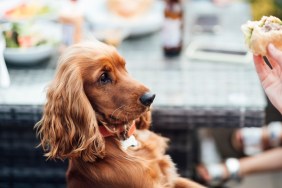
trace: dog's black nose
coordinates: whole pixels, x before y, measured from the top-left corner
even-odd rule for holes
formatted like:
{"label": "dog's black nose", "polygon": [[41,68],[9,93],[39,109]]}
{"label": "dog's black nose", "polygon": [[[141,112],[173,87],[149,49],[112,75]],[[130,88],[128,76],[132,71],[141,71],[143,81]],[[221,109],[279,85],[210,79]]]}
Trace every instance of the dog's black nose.
{"label": "dog's black nose", "polygon": [[143,105],[148,106],[150,106],[154,100],[155,98],[155,94],[153,94],[149,92],[146,93],[140,97],[140,101]]}

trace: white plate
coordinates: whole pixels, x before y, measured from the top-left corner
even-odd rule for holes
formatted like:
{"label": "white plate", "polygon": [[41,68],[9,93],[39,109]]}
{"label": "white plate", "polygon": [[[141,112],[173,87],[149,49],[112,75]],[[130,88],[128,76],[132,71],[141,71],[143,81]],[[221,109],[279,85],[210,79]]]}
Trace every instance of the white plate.
{"label": "white plate", "polygon": [[248,63],[252,61],[252,55],[247,49],[243,41],[242,43],[240,39],[236,40],[238,38],[232,37],[228,38],[220,37],[213,36],[212,38],[208,37],[204,38],[198,38],[194,40],[191,41],[189,45],[186,49],[185,52],[188,58],[192,59],[210,61],[216,62],[233,63]]}
{"label": "white plate", "polygon": [[26,49],[20,48],[6,48],[4,51],[4,56],[5,60],[9,63],[22,65],[25,64],[25,65],[29,64],[33,64],[39,62],[44,59],[49,57],[53,54],[55,49],[54,46],[45,45],[47,46],[42,45],[42,46],[27,48]]}
{"label": "white plate", "polygon": [[[150,33],[159,30],[161,27],[164,19],[163,12],[164,5],[162,1],[156,0],[150,10],[143,16],[136,18],[132,19],[128,19],[117,16],[113,14],[107,9],[105,0],[96,0],[91,2],[91,4],[83,8],[86,10],[86,18],[93,24],[94,28],[99,28],[99,29],[104,27],[108,28],[111,26],[117,28],[123,28],[129,31],[129,36],[136,36]],[[91,1],[86,1],[89,3]]]}

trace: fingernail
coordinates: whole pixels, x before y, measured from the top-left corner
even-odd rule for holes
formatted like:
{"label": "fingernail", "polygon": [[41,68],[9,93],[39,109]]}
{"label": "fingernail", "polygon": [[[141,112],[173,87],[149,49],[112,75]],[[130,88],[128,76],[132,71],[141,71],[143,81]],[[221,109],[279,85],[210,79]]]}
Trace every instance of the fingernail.
{"label": "fingernail", "polygon": [[268,46],[268,47],[270,50],[274,50],[275,48],[273,44],[271,42]]}

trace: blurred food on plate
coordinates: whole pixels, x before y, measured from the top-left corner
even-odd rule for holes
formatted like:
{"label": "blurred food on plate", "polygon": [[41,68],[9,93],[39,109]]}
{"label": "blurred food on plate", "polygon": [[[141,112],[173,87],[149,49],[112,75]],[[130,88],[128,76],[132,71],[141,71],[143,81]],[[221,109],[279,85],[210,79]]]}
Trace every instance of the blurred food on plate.
{"label": "blurred food on plate", "polygon": [[42,32],[43,28],[39,24],[27,23],[12,23],[9,29],[3,31],[3,35],[5,39],[7,48],[26,48],[38,46],[43,45],[48,45],[46,44],[52,45],[56,44],[58,39],[56,39],[51,36],[47,36],[46,33]]}
{"label": "blurred food on plate", "polygon": [[48,16],[54,13],[55,11],[54,7],[50,6],[52,5],[46,2],[48,1],[45,2],[33,0],[29,0],[31,1],[23,1],[21,2],[17,5],[6,11],[3,16],[5,20],[23,20],[32,19],[40,17]]}
{"label": "blurred food on plate", "polygon": [[25,64],[29,64],[37,62],[52,55],[55,51],[57,47],[61,40],[61,27],[57,24],[49,22],[20,22],[14,23],[3,24],[1,28],[4,39],[5,39],[6,47],[4,51],[4,59],[10,63]]}
{"label": "blurred food on plate", "polygon": [[142,15],[143,14],[147,12],[152,6],[154,0],[107,0],[107,6],[111,12],[115,13],[116,15],[121,16],[127,18],[131,18]]}
{"label": "blurred food on plate", "polygon": [[[164,3],[163,1],[155,0],[126,0],[96,0],[94,1],[87,1],[90,3],[85,8],[85,17],[88,22],[91,26],[92,32],[100,31],[102,29],[108,28],[112,29],[119,28],[126,30],[128,34],[127,35],[131,37],[143,35],[157,31],[161,29],[163,23],[164,17],[163,15]],[[129,9],[133,11],[133,7],[136,7],[135,12],[128,11]],[[123,13],[118,11],[123,9],[127,10]],[[124,8],[128,6],[132,8]]]}

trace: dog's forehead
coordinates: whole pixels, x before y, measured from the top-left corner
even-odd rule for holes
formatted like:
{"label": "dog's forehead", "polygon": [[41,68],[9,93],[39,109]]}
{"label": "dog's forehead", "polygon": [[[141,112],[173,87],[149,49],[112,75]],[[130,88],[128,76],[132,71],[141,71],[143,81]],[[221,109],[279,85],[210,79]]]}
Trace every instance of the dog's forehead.
{"label": "dog's forehead", "polygon": [[126,65],[124,58],[120,55],[115,47],[111,46],[101,43],[87,43],[75,48],[73,46],[73,50],[70,50],[68,54],[65,57],[67,63],[69,59],[73,60],[71,62],[77,65],[83,71],[87,72],[91,71],[92,72],[101,71],[120,70],[125,70],[125,63]]}
{"label": "dog's forehead", "polygon": [[106,71],[114,71],[114,72],[118,71],[122,71],[126,70],[126,66],[125,68],[126,63],[123,57],[119,55],[117,51],[106,51],[108,50],[105,51],[98,54],[97,53],[93,56],[92,56],[91,60],[86,63],[84,62],[80,62],[84,65],[83,67],[84,70],[93,72]]}
{"label": "dog's forehead", "polygon": [[114,50],[105,53],[105,57],[107,60],[106,59],[107,64],[108,64],[113,67],[118,68],[125,68],[125,65],[126,63],[123,57],[119,54],[117,50],[114,49]]}

